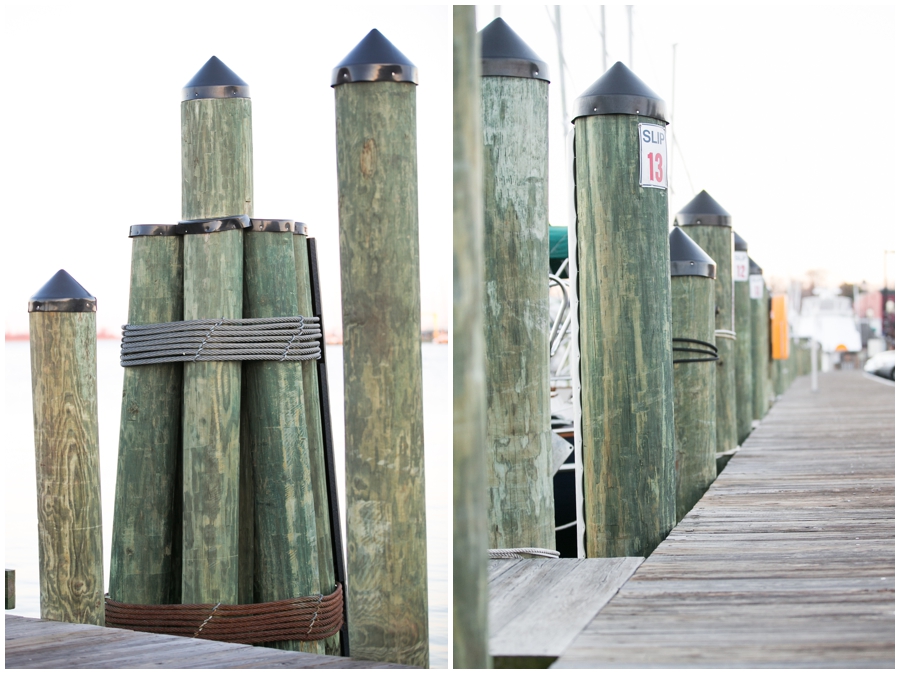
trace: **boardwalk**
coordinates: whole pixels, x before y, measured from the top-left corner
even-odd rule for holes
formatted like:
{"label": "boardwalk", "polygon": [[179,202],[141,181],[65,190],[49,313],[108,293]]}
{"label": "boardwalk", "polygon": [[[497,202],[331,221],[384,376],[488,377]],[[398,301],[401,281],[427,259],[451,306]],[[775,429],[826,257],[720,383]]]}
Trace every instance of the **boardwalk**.
{"label": "boardwalk", "polygon": [[699,503],[554,663],[553,667],[894,667],[894,389],[855,372],[821,374],[819,394],[809,392],[809,377],[799,377],[781,401],[777,403]]}
{"label": "boardwalk", "polygon": [[312,668],[347,669],[370,668],[407,668],[400,665],[376,663],[331,656],[289,652],[272,649],[108,628],[89,625],[79,625],[7,615],[5,619],[5,668],[37,668],[44,669],[67,668],[142,668],[203,668],[283,668],[287,669]]}

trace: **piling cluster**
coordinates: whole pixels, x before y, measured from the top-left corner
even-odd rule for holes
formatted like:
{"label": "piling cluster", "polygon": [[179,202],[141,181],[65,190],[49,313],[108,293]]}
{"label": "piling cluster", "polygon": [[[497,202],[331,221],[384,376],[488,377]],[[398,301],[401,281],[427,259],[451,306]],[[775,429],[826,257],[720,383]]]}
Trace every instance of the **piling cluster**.
{"label": "piling cluster", "polygon": [[[310,609],[308,630],[276,624],[264,645],[419,666],[428,665],[428,630],[417,201],[415,65],[375,29],[332,72],[336,111],[344,353],[349,583],[345,574],[331,438],[316,247],[302,222],[254,218],[251,103],[248,84],[213,56],[182,90],[182,221],[174,225],[134,225],[127,339],[140,343],[141,363],[123,346],[124,381],[109,591],[110,617],[152,606],[180,604],[210,608],[194,637],[221,611],[232,615],[249,603],[259,610],[286,599],[314,607],[328,594],[327,614]],[[104,624],[96,397],[96,300],[62,270],[30,301],[41,551],[42,616],[49,619]],[[219,624],[206,632],[244,640]]]}

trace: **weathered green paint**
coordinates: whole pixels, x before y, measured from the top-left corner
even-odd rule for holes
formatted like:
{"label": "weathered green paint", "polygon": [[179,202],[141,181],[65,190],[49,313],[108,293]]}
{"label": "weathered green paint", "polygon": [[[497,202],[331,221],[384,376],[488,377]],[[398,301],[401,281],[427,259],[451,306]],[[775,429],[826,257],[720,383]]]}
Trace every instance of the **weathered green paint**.
{"label": "weathered green paint", "polygon": [[96,314],[92,312],[36,312],[29,313],[37,498],[40,604],[41,619],[99,625],[104,625],[104,591],[97,397]]}
{"label": "weathered green paint", "polygon": [[15,578],[15,570],[11,569],[5,569],[5,610],[10,610],[15,609],[16,603]]}
{"label": "weathered green paint", "polygon": [[335,86],[343,325],[343,356],[345,419],[349,631],[352,657],[426,667],[428,663],[426,532],[418,232],[415,89],[412,83],[362,82]]}
{"label": "weathered green paint", "polygon": [[[716,382],[715,361],[701,362],[674,363],[674,404],[676,499],[676,522],[681,520],[702,496],[716,477],[716,451],[715,442],[716,406],[715,402]],[[671,278],[672,294],[672,337],[714,343],[715,321],[715,279],[699,276],[675,276]],[[699,353],[674,351],[674,360],[706,357]],[[675,343],[675,347],[700,348],[689,343]]]}
{"label": "weathered green paint", "polygon": [[[182,363],[171,363],[124,368],[124,377],[111,553],[109,595],[116,601],[138,604],[180,604],[181,590],[181,568],[174,565],[182,542],[175,537],[177,519],[181,518],[181,486],[176,480],[176,464],[181,458],[180,445],[182,398]],[[181,236],[133,237],[128,323],[136,325],[180,321],[183,317],[183,246]]]}
{"label": "weathered green paint", "polygon": [[[254,597],[256,602],[276,601],[320,593],[315,508],[310,464],[301,362],[245,361],[242,368],[246,394],[240,403],[247,409],[247,447],[253,462],[255,524],[254,551]],[[289,232],[246,232],[244,242],[244,318],[268,318],[299,315],[293,234]],[[284,641],[271,645],[287,650],[325,653],[323,642]]]}
{"label": "weathered green paint", "polygon": [[[241,362],[210,361],[184,364],[183,452],[183,489],[184,507],[182,603],[238,603],[239,477]],[[252,215],[252,156],[250,99],[201,99],[182,102],[182,218],[193,219],[241,214]],[[184,319],[219,318],[242,318],[243,232],[235,230],[184,236]]]}
{"label": "weathered green paint", "polygon": [[484,245],[484,320],[487,399],[488,531],[490,548],[537,547],[555,549],[552,455],[550,439],[549,328],[549,301],[547,270],[549,256],[548,173],[548,81],[510,77],[482,77],[482,97]]}
{"label": "weathered green paint", "polygon": [[[301,363],[303,385],[303,398],[306,420],[310,467],[315,509],[315,521],[320,592],[327,594],[333,592],[336,579],[332,551],[332,539],[327,491],[327,478],[325,470],[325,452],[319,395],[317,361],[305,361]],[[292,239],[294,254],[299,312],[303,316],[313,317],[307,237],[303,235],[294,235]],[[325,652],[332,655],[340,655],[339,635],[324,640]]]}
{"label": "weathered green paint", "polygon": [[759,298],[750,300],[751,345],[752,391],[752,415],[754,420],[761,420],[768,411],[768,394],[767,390],[769,375],[768,368],[769,328],[768,305],[764,289],[763,296]]}
{"label": "weathered green paint", "polygon": [[627,115],[588,116],[576,119],[577,277],[586,540],[587,557],[648,556],[675,524],[675,458],[670,271],[666,190],[639,187],[640,173],[638,123],[660,123],[649,118]]}
{"label": "weathered green paint", "polygon": [[737,438],[738,444],[742,444],[752,430],[753,408],[752,336],[751,331],[750,289],[748,281],[734,281],[734,301],[735,331],[736,335],[734,356],[735,368],[735,413]]}
{"label": "weathered green paint", "polygon": [[454,120],[453,343],[453,663],[456,668],[486,668],[492,665],[488,647],[487,608],[488,601],[487,570],[488,528],[487,524],[486,401],[483,318],[484,240],[482,194],[482,162],[480,50],[475,32],[475,6],[453,6]]}
{"label": "weathered green paint", "polygon": [[[731,227],[714,225],[684,225],[683,230],[717,262],[716,295],[716,329],[734,332],[732,255],[733,249],[733,232]],[[716,399],[717,411],[716,434],[716,445],[718,453],[735,449],[738,445],[736,411],[735,360],[736,340],[732,337],[720,334],[715,338],[719,356],[716,369]]]}

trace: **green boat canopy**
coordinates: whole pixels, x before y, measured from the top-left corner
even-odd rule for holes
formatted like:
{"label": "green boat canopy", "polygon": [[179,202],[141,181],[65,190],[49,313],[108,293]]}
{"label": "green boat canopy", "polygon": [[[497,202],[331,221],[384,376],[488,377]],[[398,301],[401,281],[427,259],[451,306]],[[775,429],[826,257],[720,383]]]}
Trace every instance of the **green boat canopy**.
{"label": "green boat canopy", "polygon": [[[568,227],[549,226],[549,263],[550,273],[555,273],[564,260],[568,258],[569,254],[568,243]],[[563,274],[564,278],[568,277],[567,269]]]}

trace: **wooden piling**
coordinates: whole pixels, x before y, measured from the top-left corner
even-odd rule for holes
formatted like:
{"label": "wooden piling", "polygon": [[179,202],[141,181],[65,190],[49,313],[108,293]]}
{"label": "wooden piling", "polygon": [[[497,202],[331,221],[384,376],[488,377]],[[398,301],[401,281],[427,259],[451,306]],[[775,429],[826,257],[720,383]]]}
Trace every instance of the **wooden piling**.
{"label": "wooden piling", "polygon": [[555,549],[554,511],[550,414],[548,261],[549,257],[548,170],[548,68],[500,17],[480,31],[482,63],[481,93],[482,109],[483,171],[485,377],[487,389],[488,541],[491,548],[537,547]]}
{"label": "wooden piling", "polygon": [[767,390],[769,374],[768,369],[768,354],[769,334],[768,306],[765,294],[765,285],[761,269],[750,257],[749,262],[750,274],[749,278],[751,337],[751,361],[753,388],[752,403],[753,421],[760,421],[768,411],[768,395]]}
{"label": "wooden piling", "polygon": [[5,569],[5,610],[15,609],[16,604],[15,583],[15,570],[11,569]]}
{"label": "wooden piling", "polygon": [[[333,591],[336,577],[332,553],[332,541],[325,461],[325,452],[319,393],[318,366],[317,361],[301,361],[303,387],[303,404],[305,412],[309,454],[309,462],[315,510],[315,525],[320,592],[327,594]],[[297,294],[300,316],[314,317],[310,281],[310,272],[306,228],[302,223],[295,223],[292,240],[296,273]],[[339,639],[336,635],[325,640],[325,653],[332,655],[340,654]]]}
{"label": "wooden piling", "polygon": [[332,85],[335,89],[343,323],[349,625],[351,654],[358,658],[426,667],[429,659],[424,462],[417,199],[415,66],[375,29],[333,71]]}
{"label": "wooden piling", "polygon": [[[240,404],[246,408],[248,446],[241,446],[241,452],[248,450],[252,458],[254,485],[254,598],[256,602],[278,601],[321,592],[313,483],[311,473],[302,366],[299,361],[244,361],[243,366],[244,394]],[[244,236],[244,296],[243,309],[245,318],[269,318],[300,315],[294,247],[294,221],[253,219]],[[281,641],[270,645],[286,650],[324,653],[323,642]]]}
{"label": "wooden piling", "polygon": [[41,619],[99,625],[104,625],[104,583],[101,515],[100,468],[97,409],[96,300],[64,270],[60,270],[28,301],[37,489],[39,573]]}
{"label": "wooden piling", "polygon": [[717,454],[721,456],[738,448],[735,391],[735,357],[736,345],[734,319],[732,267],[733,237],[730,214],[725,211],[704,189],[676,215],[676,224],[684,227],[684,231],[717,262],[716,295],[716,342],[719,360],[716,364],[716,403],[717,407],[716,440]]}
{"label": "wooden piling", "polygon": [[669,236],[671,260],[674,406],[676,497],[676,522],[682,520],[717,477],[715,429],[716,420],[715,292],[716,263],[679,228],[674,228]]}
{"label": "wooden piling", "polygon": [[453,6],[454,204],[453,263],[453,559],[453,661],[455,668],[488,668],[492,665],[488,647],[487,607],[488,601],[487,572],[488,527],[487,522],[486,401],[483,318],[483,286],[484,270],[482,182],[481,77],[479,38],[475,31],[475,6]]}
{"label": "wooden piling", "polygon": [[665,123],[665,103],[619,61],[575,102],[575,125],[577,286],[581,401],[580,429],[584,468],[584,510],[587,557],[647,556],[669,532],[675,523],[675,457],[670,279],[666,190],[642,186],[642,131],[657,141],[658,162],[653,162],[653,173],[665,181],[663,158]]}
{"label": "wooden piling", "polygon": [[[116,601],[137,604],[180,604],[181,591],[180,541],[181,485],[176,482],[180,450],[183,364],[169,363],[124,368],[123,386],[110,569],[109,596]],[[131,227],[132,253],[128,323],[132,325],[172,322],[183,320],[183,245],[174,225],[136,225]]]}
{"label": "wooden piling", "polygon": [[751,329],[749,273],[749,259],[747,242],[734,232],[734,252],[733,257],[735,345],[734,359],[735,365],[735,411],[737,438],[738,444],[742,444],[752,430],[753,404],[752,338]]}
{"label": "wooden piling", "polygon": [[[241,362],[208,361],[184,363],[183,466],[183,505],[184,509],[182,603],[238,603],[238,536]],[[252,216],[252,164],[251,109],[248,86],[218,59],[213,56],[185,87],[181,109],[182,131],[182,218],[192,220],[241,214]],[[243,232],[239,229],[184,235],[184,319],[242,318]]]}

